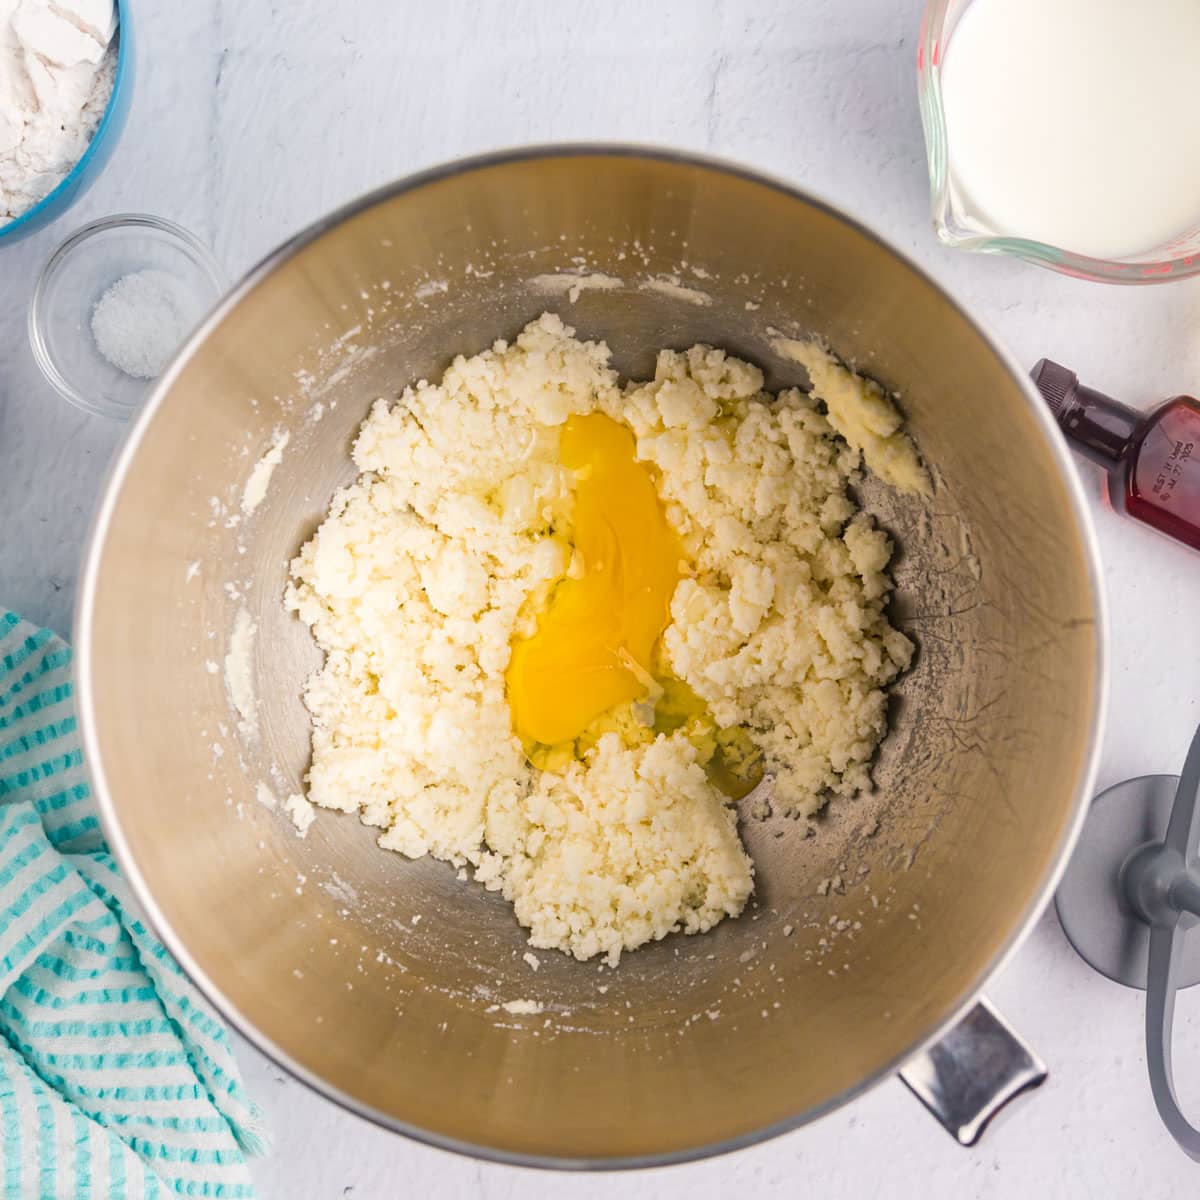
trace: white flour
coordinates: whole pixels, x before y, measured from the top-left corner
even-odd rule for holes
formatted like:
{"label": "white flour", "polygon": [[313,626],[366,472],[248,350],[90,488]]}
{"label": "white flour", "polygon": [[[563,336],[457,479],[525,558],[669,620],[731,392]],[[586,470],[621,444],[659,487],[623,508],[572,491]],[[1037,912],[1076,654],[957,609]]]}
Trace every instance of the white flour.
{"label": "white flour", "polygon": [[113,0],[0,0],[0,225],[15,219],[50,193],[81,158],[101,120],[112,91],[116,61],[116,12]]}

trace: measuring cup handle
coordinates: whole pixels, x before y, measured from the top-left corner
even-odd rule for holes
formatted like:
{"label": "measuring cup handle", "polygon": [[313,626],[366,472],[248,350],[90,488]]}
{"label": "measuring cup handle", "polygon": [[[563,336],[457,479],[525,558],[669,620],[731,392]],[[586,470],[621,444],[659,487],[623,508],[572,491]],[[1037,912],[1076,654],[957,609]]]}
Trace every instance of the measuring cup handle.
{"label": "measuring cup handle", "polygon": [[942,1039],[908,1062],[898,1075],[953,1137],[963,1146],[974,1146],[994,1116],[1016,1096],[1041,1084],[1047,1077],[1047,1067],[985,998],[980,1000]]}

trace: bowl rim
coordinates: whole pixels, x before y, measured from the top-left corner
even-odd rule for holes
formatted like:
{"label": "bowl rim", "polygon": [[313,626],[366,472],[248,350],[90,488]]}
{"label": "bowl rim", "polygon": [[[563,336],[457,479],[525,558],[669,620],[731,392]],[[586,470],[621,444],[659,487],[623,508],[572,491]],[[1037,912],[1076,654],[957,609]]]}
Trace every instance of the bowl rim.
{"label": "bowl rim", "polygon": [[151,214],[135,213],[117,213],[88,223],[67,237],[48,258],[39,274],[27,311],[27,330],[34,357],[44,377],[65,400],[84,412],[114,420],[126,420],[140,407],[136,403],[129,406],[97,402],[81,393],[60,371],[45,337],[41,313],[49,283],[54,273],[77,248],[96,237],[116,230],[135,229],[152,230],[177,243],[189,253],[212,285],[212,295],[204,306],[206,314],[226,288],[224,273],[212,252],[197,236],[175,222]]}
{"label": "bowl rim", "polygon": [[[354,1114],[421,1143],[474,1158],[515,1166],[574,1171],[609,1171],[683,1164],[749,1147],[818,1120],[866,1092],[941,1039],[975,1005],[986,985],[1011,959],[1051,901],[1083,825],[1094,788],[1109,697],[1109,616],[1097,536],[1080,477],[1049,413],[1024,370],[994,336],[918,263],[844,209],[777,175],[712,155],[646,144],[576,141],[523,146],[460,157],[383,185],[343,205],[286,240],[250,270],[196,330],[154,386],[111,465],[85,544],[74,627],[78,717],[84,756],[106,839],[153,929],[206,998],[235,1029],[271,1061],[321,1095]],[[108,783],[96,734],[92,655],[94,609],[108,530],[126,477],[155,415],[192,356],[215,328],[279,266],[332,229],[383,202],[458,175],[531,160],[586,157],[646,159],[730,175],[763,186],[822,211],[892,255],[941,296],[1015,379],[1058,467],[1080,535],[1093,602],[1095,638],[1095,676],[1088,736],[1077,787],[1043,881],[990,959],[945,1014],[931,1024],[923,1036],[845,1090],[812,1109],[721,1141],[672,1151],[620,1157],[580,1157],[524,1153],[465,1141],[394,1118],[323,1080],[265,1036],[200,967],[160,911],[130,849]]]}
{"label": "bowl rim", "polygon": [[114,122],[118,98],[126,87],[133,48],[133,38],[125,34],[128,23],[128,0],[115,0],[117,15],[117,59],[112,88],[100,121],[83,153],[60,182],[54,188],[31,207],[12,220],[0,225],[0,245],[11,237],[15,239],[18,232],[34,224],[85,174],[107,135],[110,125]]}
{"label": "bowl rim", "polygon": [[[930,220],[937,239],[948,247],[975,252],[1007,255],[1077,279],[1093,282],[1126,285],[1146,285],[1186,279],[1200,273],[1200,252],[1163,259],[1132,259],[1124,261],[1092,257],[1031,238],[967,229],[957,222],[952,194],[948,141],[940,83],[941,67],[949,11],[959,0],[926,0],[918,37],[917,66],[918,102],[926,149],[926,159],[930,193]],[[964,9],[972,0],[965,0]]]}

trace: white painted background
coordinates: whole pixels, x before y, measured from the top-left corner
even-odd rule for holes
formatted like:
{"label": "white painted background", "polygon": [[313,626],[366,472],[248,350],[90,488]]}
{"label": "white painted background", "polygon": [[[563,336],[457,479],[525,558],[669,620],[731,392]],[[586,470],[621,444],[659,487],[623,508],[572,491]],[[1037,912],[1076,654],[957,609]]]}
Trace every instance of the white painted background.
{"label": "white painted background", "polygon": [[[781,174],[843,205],[918,258],[1027,362],[1049,353],[1085,371],[1089,381],[1142,406],[1177,391],[1200,391],[1200,282],[1124,291],[1067,280],[1025,265],[942,250],[928,230],[923,152],[915,98],[915,48],[920,0],[512,0],[348,0],[340,5],[308,0],[132,0],[140,41],[140,69],[130,126],[110,168],[87,198],[54,227],[0,255],[0,602],[67,633],[84,529],[119,428],[69,409],[41,380],[25,340],[25,312],[38,269],[60,240],[88,218],[137,209],[176,219],[208,241],[233,278],[293,231],[365,189],[458,154],[527,142],[587,138],[651,141],[719,153]],[[977,1150],[959,1150],[895,1081],[816,1126],[716,1162],[620,1176],[559,1176],[473,1163],[387,1135],[315,1097],[245,1046],[241,1061],[274,1133],[275,1153],[255,1169],[266,1198],[486,1197],[490,1200],[793,1197],[965,1200],[974,1197],[1166,1197],[1200,1185],[1200,1168],[1184,1158],[1157,1123],[1144,1073],[1140,997],[1089,973],[1048,915],[990,993],[1051,1064],[1051,1082],[1000,1120]],[[1096,507],[1113,619],[1113,697],[1099,782],[1178,768],[1200,711],[1200,559]],[[1176,1068],[1200,1118],[1200,1004],[1184,1004]]]}

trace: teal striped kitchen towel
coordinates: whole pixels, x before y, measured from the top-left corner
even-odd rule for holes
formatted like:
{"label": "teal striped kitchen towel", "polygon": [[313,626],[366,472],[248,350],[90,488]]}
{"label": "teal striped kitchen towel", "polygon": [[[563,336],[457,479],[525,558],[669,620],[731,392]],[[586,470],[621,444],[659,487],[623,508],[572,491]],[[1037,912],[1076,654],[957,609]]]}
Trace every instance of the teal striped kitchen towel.
{"label": "teal striped kitchen towel", "polygon": [[61,639],[0,608],[0,1177],[7,1200],[115,1200],[162,1196],[253,1197],[245,1155],[263,1152],[256,1112],[244,1091],[225,1028],[144,923],[103,839],[83,766],[72,697],[71,650]]}

